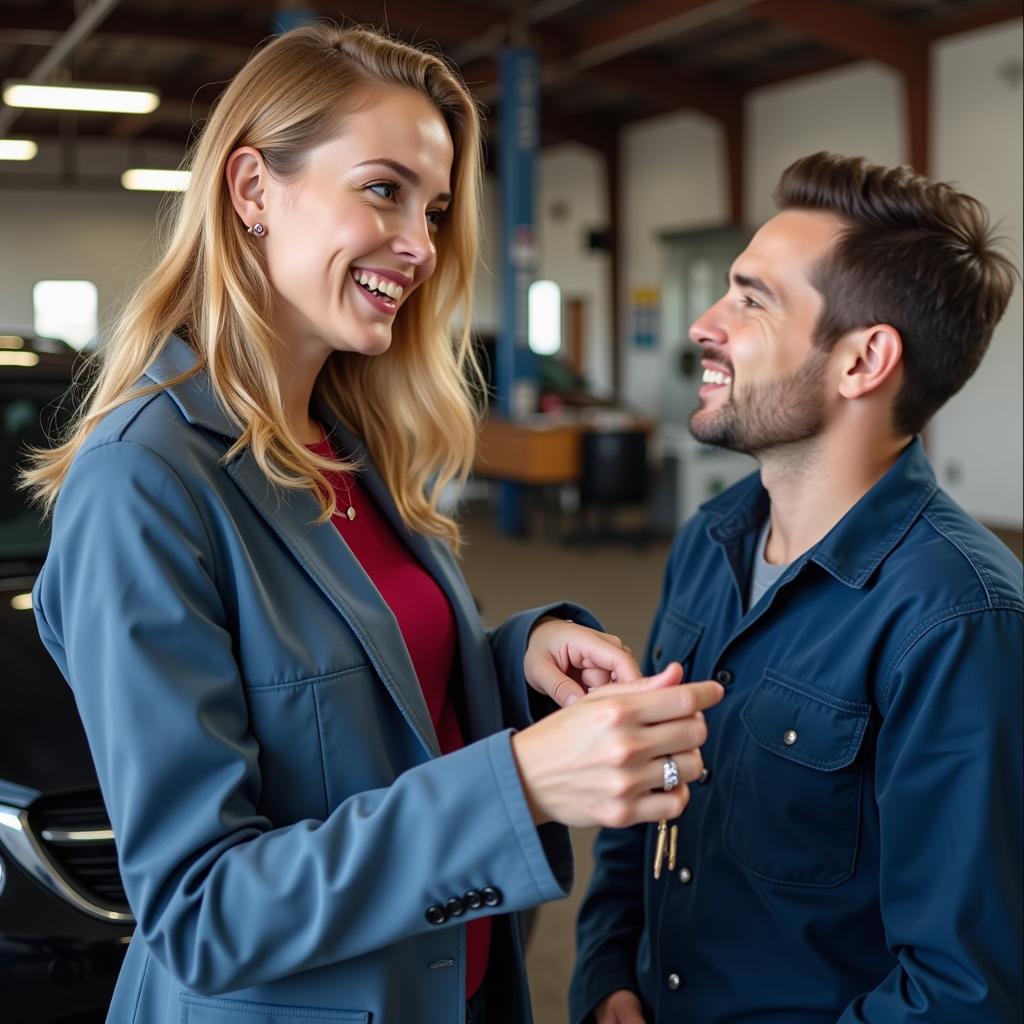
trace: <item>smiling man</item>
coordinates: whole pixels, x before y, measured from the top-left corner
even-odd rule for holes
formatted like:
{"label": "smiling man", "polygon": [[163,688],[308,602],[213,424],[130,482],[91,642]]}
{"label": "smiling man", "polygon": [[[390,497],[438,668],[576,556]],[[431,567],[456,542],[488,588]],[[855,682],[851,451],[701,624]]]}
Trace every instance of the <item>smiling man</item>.
{"label": "smiling man", "polygon": [[708,713],[703,772],[682,818],[662,826],[602,832],[595,848],[596,871],[578,925],[578,961],[571,992],[571,1021],[604,1024],[905,1024],[977,1024],[1017,1019],[1022,1001],[1021,687],[1024,580],[1018,560],[939,488],[917,435],[930,418],[973,375],[1010,298],[1016,271],[993,246],[984,207],[951,186],[824,152],[798,161],[784,173],[777,194],[780,213],[762,227],[732,267],[727,293],[690,328],[705,371],[691,430],[700,441],[753,454],[761,471],[705,505],[676,538],[646,656],[646,674],[680,660],[689,679],[718,679],[726,698]]}

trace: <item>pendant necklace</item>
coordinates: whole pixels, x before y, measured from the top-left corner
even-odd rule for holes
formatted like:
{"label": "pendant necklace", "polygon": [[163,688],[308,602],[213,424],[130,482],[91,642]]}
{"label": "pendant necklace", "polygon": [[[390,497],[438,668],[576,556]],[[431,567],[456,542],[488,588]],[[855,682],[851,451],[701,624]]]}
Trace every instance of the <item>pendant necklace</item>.
{"label": "pendant necklace", "polygon": [[[347,474],[339,472],[335,474],[337,478],[343,482],[345,486],[345,509],[343,513],[335,513],[338,514],[343,514],[349,521],[353,521],[356,517],[356,512],[352,500],[351,486],[347,478]],[[323,426],[319,424],[321,435],[320,444],[329,441],[327,433]]]}

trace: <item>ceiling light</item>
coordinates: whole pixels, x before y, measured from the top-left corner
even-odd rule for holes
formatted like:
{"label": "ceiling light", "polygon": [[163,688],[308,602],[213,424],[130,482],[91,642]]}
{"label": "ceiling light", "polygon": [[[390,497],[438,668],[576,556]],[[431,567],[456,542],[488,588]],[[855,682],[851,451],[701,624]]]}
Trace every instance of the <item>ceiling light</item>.
{"label": "ceiling light", "polygon": [[130,190],[157,191],[186,191],[192,172],[179,170],[135,168],[125,171],[121,177],[121,183],[124,188]]}
{"label": "ceiling light", "polygon": [[25,161],[31,160],[37,155],[38,147],[34,141],[23,139],[0,139],[0,160]]}
{"label": "ceiling light", "polygon": [[160,102],[159,94],[155,89],[112,85],[44,84],[23,81],[7,80],[3,88],[3,102],[10,107],[134,114],[147,114],[156,109]]}
{"label": "ceiling light", "polygon": [[0,351],[0,366],[12,366],[33,367],[39,364],[39,356],[34,352]]}

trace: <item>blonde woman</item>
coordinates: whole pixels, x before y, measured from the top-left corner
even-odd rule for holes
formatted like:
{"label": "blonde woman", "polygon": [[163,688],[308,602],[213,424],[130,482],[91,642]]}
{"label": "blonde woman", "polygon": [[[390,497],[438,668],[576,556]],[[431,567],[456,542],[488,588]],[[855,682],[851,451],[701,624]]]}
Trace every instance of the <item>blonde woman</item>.
{"label": "blonde woman", "polygon": [[[561,604],[524,613],[487,635],[455,562],[459,528],[437,506],[441,488],[468,472],[475,430],[469,339],[448,330],[454,311],[471,308],[480,172],[478,115],[462,83],[440,59],[372,33],[318,25],[284,35],[256,54],[227,89],[201,137],[167,252],[134,298],[111,340],[91,399],[64,445],[38,455],[27,481],[53,512],[53,545],[33,595],[41,634],[75,692],[115,831],[125,888],[138,921],[110,1011],[110,1022],[514,1022],[530,1020],[515,911],[566,894],[572,863],[563,823],[620,826],[678,815],[700,767],[701,709],[721,696],[717,683],[678,687],[679,666],[643,680],[629,652],[579,608]],[[525,684],[565,706],[533,724]]]}

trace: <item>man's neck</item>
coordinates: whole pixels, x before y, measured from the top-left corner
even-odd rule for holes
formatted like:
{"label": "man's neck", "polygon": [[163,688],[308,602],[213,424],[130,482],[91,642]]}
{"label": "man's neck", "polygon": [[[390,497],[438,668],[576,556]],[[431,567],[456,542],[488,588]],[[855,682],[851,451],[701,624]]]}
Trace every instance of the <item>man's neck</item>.
{"label": "man's neck", "polygon": [[829,439],[822,436],[800,451],[788,450],[765,453],[760,456],[762,482],[769,494],[771,503],[771,529],[765,552],[766,560],[772,564],[789,564],[823,538],[893,465],[911,438],[890,438],[880,443],[878,438],[857,441]]}

